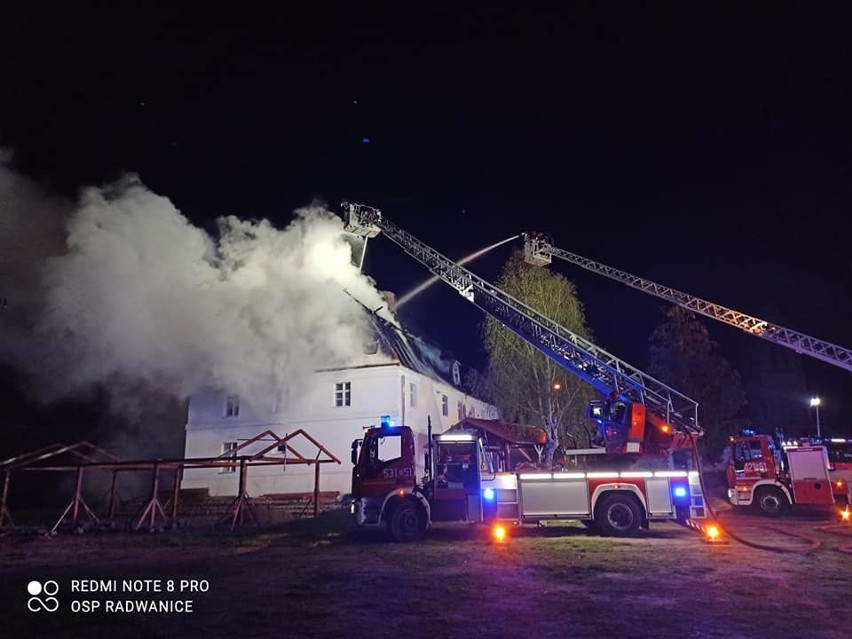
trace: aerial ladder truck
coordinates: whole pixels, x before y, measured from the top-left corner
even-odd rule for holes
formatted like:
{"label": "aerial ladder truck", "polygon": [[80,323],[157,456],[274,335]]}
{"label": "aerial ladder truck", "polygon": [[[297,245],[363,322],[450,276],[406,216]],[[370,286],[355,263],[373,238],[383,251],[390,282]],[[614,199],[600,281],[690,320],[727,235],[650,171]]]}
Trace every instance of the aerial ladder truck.
{"label": "aerial ladder truck", "polygon": [[[822,506],[850,503],[849,473],[845,464],[830,458],[828,442],[813,441],[801,446],[791,447],[769,435],[749,432],[730,438],[727,454],[726,475],[728,483],[728,499],[734,506],[751,507],[764,514],[777,515],[784,513],[793,505]],[[852,372],[852,350],[785,328],[603,264],[554,246],[546,233],[524,233],[524,255],[528,263],[541,266],[549,265],[554,257],[640,290],[699,314],[735,327],[745,332]]]}
{"label": "aerial ladder truck", "polygon": [[604,446],[588,450],[587,463],[578,463],[563,470],[521,471],[499,469],[476,433],[453,431],[429,436],[422,480],[418,478],[415,444],[410,427],[385,424],[367,429],[362,439],[353,442],[353,513],[358,526],[386,526],[391,538],[401,541],[416,539],[435,521],[538,523],[554,519],[578,519],[603,535],[628,536],[655,520],[675,520],[702,532],[705,507],[698,470],[672,468],[670,452],[676,441],[693,441],[701,434],[696,402],[551,320],[442,255],[388,220],[377,208],[344,202],[342,206],[346,231],[370,239],[382,233],[469,301],[599,392],[603,398],[590,403],[585,414],[597,423]]}

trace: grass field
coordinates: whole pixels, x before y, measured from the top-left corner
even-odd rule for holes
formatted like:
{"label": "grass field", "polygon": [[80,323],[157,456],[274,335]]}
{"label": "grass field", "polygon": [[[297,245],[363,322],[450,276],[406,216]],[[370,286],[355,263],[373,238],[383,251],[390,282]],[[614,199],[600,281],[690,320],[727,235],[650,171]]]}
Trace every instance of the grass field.
{"label": "grass field", "polygon": [[[725,525],[745,542],[774,547],[779,551],[760,550],[736,541],[719,545],[704,544],[695,533],[674,524],[660,524],[635,539],[607,539],[589,536],[581,525],[515,528],[505,543],[492,542],[479,528],[466,526],[435,527],[426,540],[412,544],[389,544],[379,532],[354,530],[346,513],[339,512],[272,528],[236,531],[184,528],[157,534],[119,532],[46,537],[9,534],[0,537],[4,637],[216,637],[234,634],[241,637],[515,638],[520,637],[790,637],[829,638],[850,636],[842,623],[852,595],[852,528],[839,528],[830,520],[810,516],[791,518],[775,529],[767,521],[729,516]],[[206,581],[208,592],[94,593],[71,592],[73,580],[137,579]],[[191,600],[192,612],[104,612],[106,600]],[[27,586],[32,580],[57,582],[58,612],[29,612]],[[97,612],[73,612],[84,600],[101,602]]]}

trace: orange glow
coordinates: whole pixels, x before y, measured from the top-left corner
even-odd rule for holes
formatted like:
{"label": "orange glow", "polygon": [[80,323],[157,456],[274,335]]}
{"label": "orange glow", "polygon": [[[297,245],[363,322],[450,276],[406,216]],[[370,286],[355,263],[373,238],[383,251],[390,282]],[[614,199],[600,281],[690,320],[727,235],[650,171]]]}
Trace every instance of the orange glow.
{"label": "orange glow", "polygon": [[672,430],[670,425],[668,424],[663,424],[660,426],[660,430],[665,434],[669,434]]}
{"label": "orange glow", "polygon": [[840,514],[842,521],[846,521],[846,522],[850,521],[850,517],[851,513],[848,507],[847,508],[843,510]]}
{"label": "orange glow", "polygon": [[561,384],[558,382],[557,382],[553,384],[553,390],[557,391],[561,389]]}
{"label": "orange glow", "polygon": [[719,538],[720,532],[718,527],[714,525],[707,526],[706,532],[707,536],[711,541],[715,540]]}
{"label": "orange glow", "polygon": [[505,540],[507,536],[507,531],[505,526],[499,524],[495,524],[492,530],[492,534],[495,540],[496,541],[501,542]]}
{"label": "orange glow", "polygon": [[835,482],[835,483],[838,488],[842,488],[844,484],[845,483],[841,480],[839,480]]}

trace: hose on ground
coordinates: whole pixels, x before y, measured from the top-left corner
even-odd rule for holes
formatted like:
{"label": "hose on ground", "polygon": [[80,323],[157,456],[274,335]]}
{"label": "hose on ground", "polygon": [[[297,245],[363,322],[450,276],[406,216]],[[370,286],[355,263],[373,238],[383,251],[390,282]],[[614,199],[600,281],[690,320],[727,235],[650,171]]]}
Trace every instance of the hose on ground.
{"label": "hose on ground", "polygon": [[[760,550],[782,553],[795,553],[800,554],[812,552],[821,546],[820,540],[789,531],[776,526],[751,524],[744,524],[750,527],[772,530],[781,534],[804,540],[809,543],[804,548],[792,548],[758,543],[743,538],[731,531],[729,527],[721,523],[719,516],[708,500],[704,482],[704,474],[700,455],[697,444],[697,435],[689,432],[692,452],[699,478],[699,482],[704,499],[705,507],[718,528],[729,538],[743,545]],[[850,550],[843,552],[852,552],[851,548]]]}

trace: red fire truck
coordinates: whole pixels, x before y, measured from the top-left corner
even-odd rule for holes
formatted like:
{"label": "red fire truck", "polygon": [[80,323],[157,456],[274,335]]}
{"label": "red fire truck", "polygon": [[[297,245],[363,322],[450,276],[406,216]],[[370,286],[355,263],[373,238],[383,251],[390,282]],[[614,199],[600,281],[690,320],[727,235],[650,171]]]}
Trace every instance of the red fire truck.
{"label": "red fire truck", "polygon": [[849,503],[849,486],[846,478],[839,474],[835,476],[826,446],[808,443],[790,446],[778,441],[767,435],[746,434],[731,438],[727,454],[726,473],[728,484],[728,499],[734,506],[751,507],[766,515],[775,516],[785,513],[794,505],[821,506],[830,506]]}
{"label": "red fire truck", "polygon": [[591,403],[586,415],[597,423],[603,444],[601,448],[570,452],[573,461],[562,470],[516,472],[500,469],[476,432],[429,433],[423,477],[418,477],[419,466],[411,428],[386,425],[366,430],[363,440],[353,442],[353,513],[358,526],[386,526],[391,538],[405,542],[419,537],[433,521],[506,522],[537,522],[555,519],[579,519],[604,535],[628,536],[657,519],[672,519],[701,530],[698,520],[706,516],[698,470],[673,469],[671,451],[676,442],[692,443],[700,433],[696,402],[549,319],[455,263],[389,222],[377,209],[362,205],[343,203],[347,231],[370,239],[382,232],[430,271],[509,329],[601,393],[602,399]]}
{"label": "red fire truck", "polygon": [[[729,452],[731,458],[727,468],[730,501],[736,506],[753,506],[768,514],[780,514],[794,504],[832,504],[834,500],[849,502],[848,486],[852,478],[852,443],[847,440],[809,441],[795,451],[785,450],[780,441],[777,446],[770,437],[763,436],[733,438]],[[711,302],[592,260],[554,246],[550,238],[542,233],[528,233],[524,235],[526,258],[529,263],[547,266],[555,257],[660,298],[696,313],[733,326],[747,333],[852,372],[852,351],[842,347]]]}
{"label": "red fire truck", "polygon": [[835,482],[840,481],[846,482],[847,488],[852,480],[852,440],[844,438],[831,438],[822,442],[827,449],[830,468],[832,478]]}
{"label": "red fire truck", "polygon": [[486,450],[480,433],[455,431],[431,436],[426,458],[426,476],[419,482],[415,477],[417,464],[413,433],[409,427],[384,425],[366,430],[363,439],[353,442],[353,513],[358,526],[385,526],[391,538],[398,541],[411,541],[421,536],[432,522],[463,521],[474,523],[538,523],[551,520],[581,520],[592,530],[606,536],[629,536],[656,520],[676,520],[684,524],[704,517],[704,502],[697,470],[668,469],[665,457],[645,455],[635,458],[607,455],[603,449],[571,452],[572,462],[562,470],[498,471],[494,454]]}

